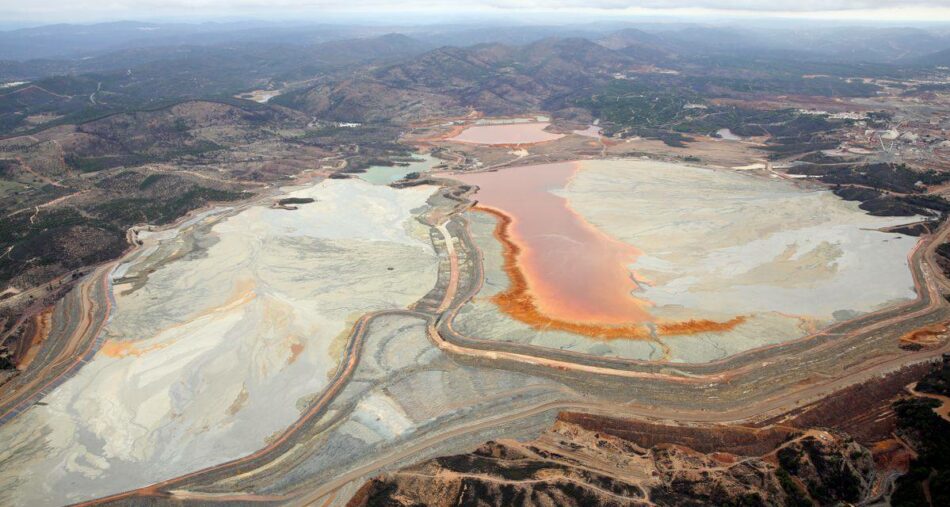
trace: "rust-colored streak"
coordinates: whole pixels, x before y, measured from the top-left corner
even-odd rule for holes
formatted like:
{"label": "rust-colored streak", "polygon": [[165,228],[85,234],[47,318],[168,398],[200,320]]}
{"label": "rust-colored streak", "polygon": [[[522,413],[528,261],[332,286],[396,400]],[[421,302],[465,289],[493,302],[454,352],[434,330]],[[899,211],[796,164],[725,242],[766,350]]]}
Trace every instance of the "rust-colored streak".
{"label": "rust-colored streak", "polygon": [[290,350],[291,354],[289,358],[287,363],[288,365],[292,364],[297,360],[304,349],[304,345],[298,341],[297,341],[290,345]]}
{"label": "rust-colored streak", "polygon": [[119,341],[109,340],[102,345],[99,351],[101,355],[114,358],[136,357],[140,357],[150,352],[164,348],[169,344],[167,343],[159,343],[147,346],[143,346],[133,341]]}
{"label": "rust-colored streak", "polygon": [[723,332],[728,331],[746,322],[746,316],[737,316],[729,320],[720,322],[703,319],[691,319],[686,321],[672,322],[661,322],[657,324],[657,333],[660,335],[687,335],[708,332]]}
{"label": "rust-colored streak", "polygon": [[22,371],[28,368],[35,358],[49,334],[52,327],[52,317],[53,307],[48,307],[33,317],[30,324],[31,332],[29,338],[21,341],[20,348],[17,352],[15,360],[18,370]]}
{"label": "rust-colored streak", "polygon": [[933,349],[945,342],[948,331],[949,322],[943,322],[930,325],[904,334],[899,340],[899,346],[906,349],[912,349],[916,350],[923,349]]}
{"label": "rust-colored streak", "polygon": [[[621,339],[652,339],[650,328],[646,323],[634,323],[622,325],[611,325],[591,323],[582,323],[559,319],[546,315],[539,309],[534,297],[530,292],[527,280],[518,264],[518,258],[522,250],[511,238],[508,232],[512,219],[498,210],[482,206],[477,206],[473,209],[495,216],[497,223],[493,235],[503,247],[503,269],[509,279],[509,288],[492,297],[492,301],[506,314],[538,330],[558,330],[606,340]],[[707,332],[718,332],[727,331],[745,322],[745,316],[739,316],[724,322],[719,322],[708,320],[692,320],[676,322],[658,322],[655,327],[657,335],[686,335]]]}

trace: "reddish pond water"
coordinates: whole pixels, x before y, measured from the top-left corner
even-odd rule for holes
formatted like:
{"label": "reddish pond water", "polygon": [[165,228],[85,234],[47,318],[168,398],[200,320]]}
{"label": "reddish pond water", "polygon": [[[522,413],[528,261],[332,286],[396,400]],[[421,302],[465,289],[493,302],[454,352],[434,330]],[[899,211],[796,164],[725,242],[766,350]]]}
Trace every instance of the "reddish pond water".
{"label": "reddish pond water", "polygon": [[596,229],[570,209],[565,199],[550,192],[564,187],[578,168],[576,163],[558,163],[515,168],[504,171],[457,176],[460,180],[481,187],[476,196],[480,206],[495,211],[506,227],[502,233],[516,251],[509,253],[525,287],[518,289],[519,280],[513,278],[508,297],[518,300],[522,312],[531,311],[524,306],[532,303],[540,314],[581,324],[626,325],[649,321],[648,304],[630,294],[637,288],[628,267],[638,256],[637,248],[616,240]]}
{"label": "reddish pond water", "polygon": [[491,145],[501,145],[530,144],[555,140],[563,137],[563,135],[550,133],[544,130],[549,124],[544,122],[538,123],[527,123],[484,125],[477,125],[466,129],[456,136],[449,139],[451,141]]}
{"label": "reddish pond water", "polygon": [[648,311],[653,304],[632,295],[638,286],[629,267],[639,256],[638,250],[599,231],[571,209],[567,200],[551,192],[565,187],[580,168],[578,163],[570,162],[513,168],[503,171],[454,176],[459,180],[479,186],[477,209],[494,215],[499,221],[494,236],[503,245],[504,270],[509,279],[509,287],[491,298],[502,312],[539,330],[559,330],[604,339],[654,339],[658,336],[725,331],[743,323],[746,317],[740,316],[721,322],[698,319],[679,321],[656,321]]}

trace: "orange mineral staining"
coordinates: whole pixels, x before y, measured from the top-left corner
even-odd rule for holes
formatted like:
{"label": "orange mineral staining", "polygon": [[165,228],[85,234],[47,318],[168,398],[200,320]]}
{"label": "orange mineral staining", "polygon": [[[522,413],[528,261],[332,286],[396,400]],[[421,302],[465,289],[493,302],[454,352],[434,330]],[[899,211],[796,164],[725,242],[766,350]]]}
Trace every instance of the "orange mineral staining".
{"label": "orange mineral staining", "polygon": [[287,365],[293,364],[298,358],[304,349],[304,345],[298,341],[296,341],[290,345],[290,351],[291,353],[287,361]]}
{"label": "orange mineral staining", "polygon": [[147,353],[165,348],[168,344],[166,343],[159,343],[145,346],[133,341],[119,341],[109,340],[104,343],[98,352],[105,356],[115,358],[122,358],[131,356],[140,357]]}
{"label": "orange mineral staining", "polygon": [[946,339],[948,331],[948,322],[943,322],[930,325],[907,333],[902,336],[899,341],[899,347],[910,350],[931,349],[935,348],[942,344]]}
{"label": "orange mineral staining", "polygon": [[52,327],[52,317],[53,307],[49,307],[35,315],[32,319],[31,326],[32,332],[29,339],[20,341],[20,349],[16,351],[15,362],[18,370],[22,371],[27,369],[34,360],[48,336]]}

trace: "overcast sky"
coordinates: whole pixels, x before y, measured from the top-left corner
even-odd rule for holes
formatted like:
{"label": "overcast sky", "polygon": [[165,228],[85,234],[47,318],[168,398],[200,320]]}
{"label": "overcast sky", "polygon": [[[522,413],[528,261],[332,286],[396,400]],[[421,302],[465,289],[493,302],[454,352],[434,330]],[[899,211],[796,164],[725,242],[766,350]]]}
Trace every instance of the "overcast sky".
{"label": "overcast sky", "polygon": [[758,16],[778,17],[896,21],[950,21],[950,0],[639,0],[410,0],[394,1],[372,0],[0,0],[0,20],[39,21],[51,22],[130,19],[193,18],[199,19],[254,17],[274,19],[314,19],[347,13],[370,16],[391,13],[426,12],[443,16],[473,12],[491,16],[515,15],[522,11],[570,14],[575,13],[592,17],[687,16],[753,17]]}

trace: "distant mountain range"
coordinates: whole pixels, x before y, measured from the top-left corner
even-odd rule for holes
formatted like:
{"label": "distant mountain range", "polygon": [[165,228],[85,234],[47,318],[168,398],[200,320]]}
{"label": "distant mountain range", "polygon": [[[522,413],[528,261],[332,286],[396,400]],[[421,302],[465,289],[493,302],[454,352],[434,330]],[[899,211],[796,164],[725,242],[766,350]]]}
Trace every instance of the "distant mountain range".
{"label": "distant mountain range", "polygon": [[0,60],[25,60],[45,58],[55,58],[78,59],[126,49],[182,45],[199,46],[230,44],[237,42],[252,42],[305,45],[344,39],[380,35],[387,32],[379,28],[347,27],[332,25],[295,25],[255,22],[232,23],[164,24],[124,21],[86,25],[59,24],[0,32]]}
{"label": "distant mountain range", "polygon": [[463,25],[431,26],[349,26],[325,24],[282,24],[261,22],[207,23],[195,24],[124,21],[86,25],[64,24],[0,31],[0,60],[79,59],[132,48],[180,46],[206,46],[252,43],[306,46],[336,40],[376,37],[388,33],[401,33],[432,47],[447,46],[465,47],[489,43],[525,45],[550,37],[596,39],[612,49],[621,49],[635,45],[650,51],[698,54],[789,52],[821,57],[876,62],[910,61],[923,55],[950,48],[950,33],[945,29],[925,29],[913,27],[812,26],[801,24],[780,27],[749,25],[711,25],[676,23],[658,24],[587,24],[573,27],[528,25],[494,26]]}
{"label": "distant mountain range", "polygon": [[[843,79],[872,72],[878,76],[899,74],[901,68],[947,64],[950,42],[946,33],[915,28],[761,28],[675,24],[634,26],[590,25],[569,28],[545,26],[518,27],[424,26],[404,28],[356,27],[254,23],[197,24],[158,24],[124,22],[94,25],[59,25],[0,32],[0,84],[30,81],[29,85],[9,85],[0,94],[0,132],[23,131],[44,114],[54,112],[58,122],[82,121],[113,112],[155,107],[181,99],[229,99],[237,93],[262,88],[282,90],[272,102],[330,119],[350,121],[408,121],[444,112],[466,113],[471,107],[490,113],[570,108],[576,99],[588,99],[617,76],[653,90],[674,86],[699,93],[727,94],[744,91],[867,95],[873,88]],[[802,81],[806,75],[833,76],[827,81]]]}
{"label": "distant mountain range", "polygon": [[559,99],[580,95],[609,80],[612,73],[622,71],[638,61],[633,58],[585,39],[548,38],[522,46],[483,44],[467,48],[443,47],[430,51],[410,60],[373,70],[339,82],[330,82],[281,98],[277,102],[317,115],[352,120],[406,119],[423,116],[432,111],[449,109],[462,112],[471,107],[490,113],[502,113],[549,108]]}
{"label": "distant mountain range", "polygon": [[917,59],[916,62],[925,65],[950,66],[950,49],[944,49],[946,50],[939,51],[922,56]]}

